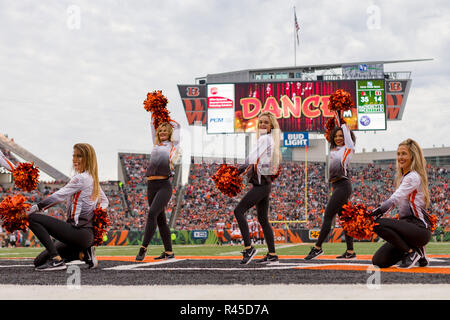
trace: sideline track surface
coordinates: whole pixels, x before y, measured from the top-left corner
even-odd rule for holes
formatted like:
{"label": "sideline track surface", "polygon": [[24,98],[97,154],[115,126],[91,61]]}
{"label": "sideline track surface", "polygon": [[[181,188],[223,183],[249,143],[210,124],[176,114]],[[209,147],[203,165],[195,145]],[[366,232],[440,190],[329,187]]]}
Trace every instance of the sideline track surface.
{"label": "sideline track surface", "polygon": [[263,256],[257,256],[248,265],[240,265],[240,256],[178,256],[174,259],[168,260],[155,260],[151,257],[147,257],[141,262],[134,262],[135,257],[125,256],[98,256],[99,267],[93,270],[87,269],[87,265],[79,261],[69,262],[67,271],[39,272],[34,270],[33,259],[29,258],[0,258],[0,284],[39,285],[66,284],[70,268],[79,270],[84,284],[89,285],[157,285],[219,285],[252,284],[257,285],[282,284],[366,284],[369,275],[380,270],[380,283],[413,284],[421,283],[426,284],[450,284],[450,255],[429,255],[430,263],[428,267],[415,267],[408,269],[401,269],[395,266],[390,268],[380,269],[373,266],[371,262],[371,256],[363,255],[353,260],[338,260],[333,256],[321,256],[315,259],[306,261],[303,256],[285,256],[281,255],[279,263],[262,265],[254,262]]}

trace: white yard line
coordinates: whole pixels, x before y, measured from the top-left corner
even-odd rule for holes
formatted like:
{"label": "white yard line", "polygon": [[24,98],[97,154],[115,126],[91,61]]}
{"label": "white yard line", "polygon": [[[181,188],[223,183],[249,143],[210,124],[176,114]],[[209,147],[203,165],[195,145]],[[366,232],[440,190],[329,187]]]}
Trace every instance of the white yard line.
{"label": "white yard line", "polygon": [[162,270],[169,271],[257,271],[264,270],[262,271],[275,270],[282,270],[291,269],[294,267],[290,266],[281,266],[281,267],[259,268],[247,268],[243,267],[239,268],[214,268],[216,267],[210,268],[193,267],[173,268],[144,268],[134,269],[137,271],[145,270],[158,271]]}
{"label": "white yard line", "polygon": [[[174,263],[186,260],[187,259],[169,259],[171,260],[166,260],[154,262],[142,263],[137,263],[124,265],[116,266],[117,267],[104,268],[101,270],[132,270],[138,268],[140,269],[138,270],[146,270],[146,268],[140,268],[143,267],[153,265],[157,265]],[[150,268],[151,271],[154,268]]]}
{"label": "white yard line", "polygon": [[[303,245],[303,244],[299,243],[301,244],[294,244],[278,245],[274,248],[277,250],[292,247]],[[241,246],[241,250],[237,251],[234,251],[222,253],[218,254],[221,256],[232,255],[238,254],[242,254],[243,248],[242,244]],[[266,250],[268,249],[258,248],[257,249],[259,253],[262,250]]]}

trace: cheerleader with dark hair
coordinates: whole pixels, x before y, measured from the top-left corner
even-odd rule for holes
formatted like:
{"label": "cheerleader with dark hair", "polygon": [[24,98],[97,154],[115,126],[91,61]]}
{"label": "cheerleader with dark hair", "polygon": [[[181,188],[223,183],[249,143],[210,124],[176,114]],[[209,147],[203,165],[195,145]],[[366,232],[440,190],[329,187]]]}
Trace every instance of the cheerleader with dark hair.
{"label": "cheerleader with dark hair", "polygon": [[248,177],[248,181],[254,186],[241,200],[235,209],[234,213],[240,229],[244,243],[243,259],[240,264],[247,264],[253,259],[257,252],[256,248],[251,245],[251,241],[248,223],[245,214],[251,207],[256,206],[258,220],[262,227],[268,248],[268,254],[258,263],[271,263],[278,262],[278,257],[275,251],[274,236],[271,224],[268,217],[271,187],[273,178],[278,172],[281,159],[280,144],[280,131],[278,121],[272,113],[264,112],[259,115],[257,126],[257,145],[247,158],[244,165],[239,168],[240,173],[246,172]]}
{"label": "cheerleader with dark hair", "polygon": [[[396,189],[389,199],[383,202],[372,214],[376,219],[376,224],[372,230],[387,242],[377,250],[372,259],[374,265],[384,269],[400,262],[399,268],[411,268],[417,263],[422,267],[427,266],[429,262],[425,254],[425,246],[431,238],[431,222],[426,209],[430,204],[430,197],[428,187],[428,181],[426,169],[426,162],[422,150],[417,142],[411,139],[407,139],[399,144],[397,151],[396,172],[395,185]],[[380,217],[395,206],[399,208],[399,220]]]}
{"label": "cheerleader with dark hair", "polygon": [[[341,213],[343,205],[347,203],[351,195],[352,189],[351,183],[348,174],[348,167],[351,158],[355,151],[354,142],[355,144],[355,137],[352,131],[344,123],[338,127],[335,127],[331,132],[329,140],[330,144],[329,163],[329,181],[331,184],[332,194],[326,207],[322,225],[318,239],[315,244],[311,249],[305,260],[309,260],[317,257],[323,254],[322,244],[326,239],[331,229],[332,224],[336,215]],[[343,255],[336,257],[339,259],[355,259],[356,257],[353,246],[353,238],[345,234],[347,249]],[[340,117],[335,118],[339,124]]]}
{"label": "cheerleader with dark hair", "polygon": [[148,189],[147,193],[148,197],[149,209],[145,230],[143,242],[136,257],[136,261],[143,261],[146,255],[147,248],[153,237],[157,227],[158,227],[164,247],[164,252],[159,256],[154,259],[172,259],[175,257],[172,249],[172,243],[170,231],[165,213],[165,209],[172,195],[172,185],[169,179],[174,175],[174,165],[179,155],[179,144],[180,138],[179,136],[180,126],[174,119],[169,122],[165,122],[159,125],[156,131],[152,122],[151,124],[152,136],[154,145],[150,157],[149,165],[146,174],[148,182]]}

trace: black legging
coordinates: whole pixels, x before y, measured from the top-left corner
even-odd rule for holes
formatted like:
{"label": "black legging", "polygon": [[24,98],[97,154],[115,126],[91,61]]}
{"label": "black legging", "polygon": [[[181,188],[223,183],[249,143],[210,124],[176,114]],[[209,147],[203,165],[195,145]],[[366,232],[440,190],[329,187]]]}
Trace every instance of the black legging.
{"label": "black legging", "polygon": [[416,249],[425,246],[429,241],[431,237],[431,233],[420,220],[410,216],[409,218],[398,220],[390,218],[380,218],[375,221],[378,225],[374,226],[374,232],[387,242],[377,250],[372,259],[372,264],[382,268],[386,268],[395,264],[401,260],[406,252],[407,252],[411,249]]}
{"label": "black legging", "polygon": [[[347,203],[350,197],[352,191],[351,182],[347,179],[342,179],[338,181],[331,184],[333,191],[331,196],[326,207],[323,221],[322,225],[316,245],[317,247],[321,247],[323,243],[327,237],[329,233],[336,214],[340,215],[342,210],[342,206]],[[353,238],[345,234],[345,238],[347,247],[347,250],[353,250]]]}
{"label": "black legging", "polygon": [[147,247],[152,239],[157,227],[159,229],[162,241],[164,245],[165,251],[170,252],[172,251],[172,247],[170,231],[165,214],[165,208],[169,202],[172,195],[172,186],[168,178],[163,180],[148,180],[148,191],[147,193],[148,197],[149,209],[142,246]]}
{"label": "black legging", "polygon": [[271,189],[271,183],[266,185],[253,185],[253,187],[241,200],[235,209],[234,213],[240,229],[243,239],[245,247],[251,246],[251,240],[247,220],[245,217],[245,213],[256,204],[256,208],[258,220],[263,230],[264,236],[270,253],[275,253],[274,237],[272,228],[268,218],[269,200]]}
{"label": "black legging", "polygon": [[[37,256],[34,262],[36,267],[44,263],[50,258],[60,255],[64,260],[69,261],[79,259],[78,256],[79,252],[92,246],[94,242],[94,237],[92,228],[78,228],[69,223],[50,216],[38,213],[29,214],[29,228],[46,249]],[[52,237],[59,241],[54,242],[51,237]]]}

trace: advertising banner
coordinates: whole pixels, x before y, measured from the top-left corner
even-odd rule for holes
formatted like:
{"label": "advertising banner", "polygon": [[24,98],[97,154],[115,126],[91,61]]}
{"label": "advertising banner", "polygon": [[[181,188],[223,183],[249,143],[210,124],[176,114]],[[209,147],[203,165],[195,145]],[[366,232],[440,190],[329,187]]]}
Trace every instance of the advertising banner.
{"label": "advertising banner", "polygon": [[305,147],[309,146],[309,136],[308,132],[284,132],[283,135],[283,146],[286,147]]}
{"label": "advertising banner", "polygon": [[207,85],[207,133],[234,133],[234,105],[235,97],[234,84],[218,84],[214,85]]}

